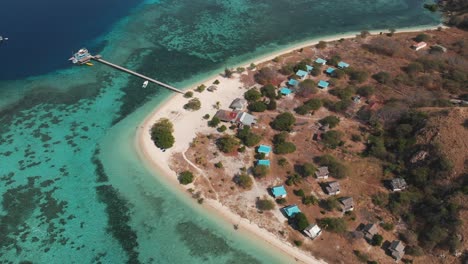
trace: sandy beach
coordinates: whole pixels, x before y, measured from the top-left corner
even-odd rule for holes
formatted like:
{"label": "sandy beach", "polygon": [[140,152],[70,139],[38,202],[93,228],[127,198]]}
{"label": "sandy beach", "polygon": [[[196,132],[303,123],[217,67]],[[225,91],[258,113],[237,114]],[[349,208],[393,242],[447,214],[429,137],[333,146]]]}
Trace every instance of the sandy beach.
{"label": "sandy beach", "polygon": [[[202,105],[200,110],[191,112],[183,109],[183,105],[189,100],[181,94],[176,94],[159,106],[148,116],[138,128],[136,135],[135,143],[141,159],[168,182],[185,193],[185,187],[179,184],[176,173],[169,166],[173,153],[183,153],[188,149],[190,144],[197,133],[213,132],[213,128],[208,127],[207,122],[203,117],[207,113],[213,116],[217,110],[214,106],[219,102],[220,109],[227,109],[234,98],[242,97],[246,90],[240,79],[240,74],[235,74],[230,78],[226,78],[219,75],[210,78],[202,83],[208,88],[215,80],[219,80],[218,89],[213,92],[205,91],[201,93],[195,92],[193,97],[200,99]],[[299,262],[308,263],[326,263],[299,249],[282,241],[273,234],[243,218],[239,221],[240,217],[218,201],[206,198],[202,206],[217,216],[221,216],[228,222],[239,225],[239,231],[255,237],[266,242]],[[149,132],[153,124],[160,118],[169,118],[174,126],[175,146],[163,152],[154,145]],[[253,63],[258,64],[272,59],[282,54],[289,53],[298,49],[315,45],[319,40],[332,41],[344,38],[354,38],[357,33],[348,33],[304,42],[256,59]],[[438,28],[437,27],[398,29],[396,33],[421,31]],[[383,30],[373,30],[371,34],[377,34]],[[245,65],[235,65],[246,67],[251,64],[251,60]],[[198,84],[190,88],[195,88]]]}

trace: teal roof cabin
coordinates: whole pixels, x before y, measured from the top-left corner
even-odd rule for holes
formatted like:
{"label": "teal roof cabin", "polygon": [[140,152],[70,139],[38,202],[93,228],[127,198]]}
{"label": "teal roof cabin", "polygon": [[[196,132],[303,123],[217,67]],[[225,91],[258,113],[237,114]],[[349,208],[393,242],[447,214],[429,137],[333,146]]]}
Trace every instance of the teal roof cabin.
{"label": "teal roof cabin", "polygon": [[270,161],[268,160],[258,160],[257,165],[261,165],[265,166],[270,167]]}
{"label": "teal roof cabin", "polygon": [[272,188],[271,190],[274,197],[275,198],[285,198],[287,195],[287,193],[283,185],[279,186],[277,186]]}
{"label": "teal roof cabin", "polygon": [[296,73],[296,75],[300,77],[301,79],[305,79],[307,76],[308,74],[309,73],[303,70],[298,70]]}
{"label": "teal roof cabin", "polygon": [[327,68],[326,73],[330,75],[334,73],[333,72],[335,71],[335,68],[331,67],[328,67],[330,68]]}
{"label": "teal roof cabin", "polygon": [[287,96],[291,94],[292,92],[292,90],[288,88],[284,87],[280,89],[280,93],[283,95]]}
{"label": "teal roof cabin", "polygon": [[311,72],[313,70],[313,66],[307,65],[306,64],[306,68],[308,72]]}
{"label": "teal roof cabin", "polygon": [[284,207],[283,210],[288,217],[290,218],[294,216],[296,214],[301,212],[299,208],[298,209],[297,205],[289,205],[291,206]]}
{"label": "teal roof cabin", "polygon": [[317,58],[315,61],[315,63],[325,65],[327,61],[321,58]]}
{"label": "teal roof cabin", "polygon": [[271,147],[266,145],[260,145],[257,150],[258,153],[263,153],[267,155],[271,152]]}
{"label": "teal roof cabin", "polygon": [[328,88],[329,84],[328,82],[321,80],[318,82],[318,87],[324,89]]}
{"label": "teal roof cabin", "polygon": [[349,64],[342,61],[338,63],[338,67],[342,69],[347,68],[350,66]]}
{"label": "teal roof cabin", "polygon": [[294,79],[290,79],[287,84],[294,87],[298,85],[299,82],[298,81]]}

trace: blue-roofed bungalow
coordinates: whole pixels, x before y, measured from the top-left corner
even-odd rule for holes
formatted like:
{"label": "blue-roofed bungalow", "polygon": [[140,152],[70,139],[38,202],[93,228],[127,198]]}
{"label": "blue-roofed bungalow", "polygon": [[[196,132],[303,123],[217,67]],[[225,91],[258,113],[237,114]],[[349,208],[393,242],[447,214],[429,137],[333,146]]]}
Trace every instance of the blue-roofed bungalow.
{"label": "blue-roofed bungalow", "polygon": [[303,70],[298,70],[296,73],[296,75],[300,77],[301,79],[305,79],[307,76],[308,74],[309,73]]}
{"label": "blue-roofed bungalow", "polygon": [[341,69],[348,68],[350,65],[349,64],[342,61],[341,60],[338,64],[338,67]]}
{"label": "blue-roofed bungalow", "polygon": [[268,156],[271,151],[271,147],[266,145],[260,145],[257,150],[258,153],[264,153],[266,157],[267,156]]}
{"label": "blue-roofed bungalow", "polygon": [[335,68],[332,67],[328,67],[326,71],[326,73],[330,75],[334,73],[333,72],[335,71]]}
{"label": "blue-roofed bungalow", "polygon": [[307,65],[306,64],[306,69],[309,73],[310,72],[313,70],[313,66]]}
{"label": "blue-roofed bungalow", "polygon": [[279,186],[277,186],[272,188],[271,190],[274,197],[275,198],[285,198],[287,195],[287,193],[283,185]]}
{"label": "blue-roofed bungalow", "polygon": [[295,216],[294,215],[301,212],[300,209],[296,206],[298,205],[290,205],[288,206],[283,208],[284,213],[290,218]]}
{"label": "blue-roofed bungalow", "polygon": [[257,165],[261,165],[265,166],[270,167],[270,161],[268,160],[258,160]]}
{"label": "blue-roofed bungalow", "polygon": [[287,84],[294,87],[298,85],[300,83],[298,81],[294,79],[290,79]]}
{"label": "blue-roofed bungalow", "polygon": [[321,58],[317,58],[315,61],[315,63],[323,65],[325,65],[327,61]]}
{"label": "blue-roofed bungalow", "polygon": [[324,89],[328,88],[329,84],[328,82],[321,80],[318,82],[318,87],[322,89]]}
{"label": "blue-roofed bungalow", "polygon": [[284,87],[280,89],[280,93],[283,95],[288,96],[292,93],[292,90],[288,88]]}

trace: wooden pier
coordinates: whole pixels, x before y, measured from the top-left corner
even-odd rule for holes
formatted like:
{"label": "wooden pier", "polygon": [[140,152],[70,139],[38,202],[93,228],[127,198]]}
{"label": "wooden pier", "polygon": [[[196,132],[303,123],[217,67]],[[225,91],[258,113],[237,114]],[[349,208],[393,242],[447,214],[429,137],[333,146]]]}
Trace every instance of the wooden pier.
{"label": "wooden pier", "polygon": [[174,87],[156,80],[143,75],[133,71],[125,68],[102,59],[101,55],[95,55],[97,56],[93,56],[90,58],[96,61],[107,65],[114,68],[141,78],[166,88],[172,91],[180,93],[184,93],[184,92]]}

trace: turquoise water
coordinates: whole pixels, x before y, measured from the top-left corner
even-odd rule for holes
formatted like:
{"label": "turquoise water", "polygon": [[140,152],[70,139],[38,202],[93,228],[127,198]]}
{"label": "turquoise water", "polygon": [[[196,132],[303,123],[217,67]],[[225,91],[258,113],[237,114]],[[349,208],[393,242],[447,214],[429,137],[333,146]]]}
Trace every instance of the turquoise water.
{"label": "turquoise water", "polygon": [[[98,64],[93,67],[75,67],[22,80],[0,81],[0,193],[2,197],[0,216],[0,263],[15,263],[26,260],[43,263],[287,263],[271,250],[234,232],[231,226],[203,214],[198,205],[177,194],[152,175],[138,159],[133,146],[135,129],[146,115],[169,95],[168,91],[152,86],[141,90],[142,81]],[[93,43],[106,43],[100,52],[107,59],[179,87],[184,87],[224,68],[307,39],[345,32],[439,24],[439,17],[426,12],[416,0],[331,0],[327,1],[307,0],[298,1],[198,0],[169,0],[160,2],[146,1]]]}

